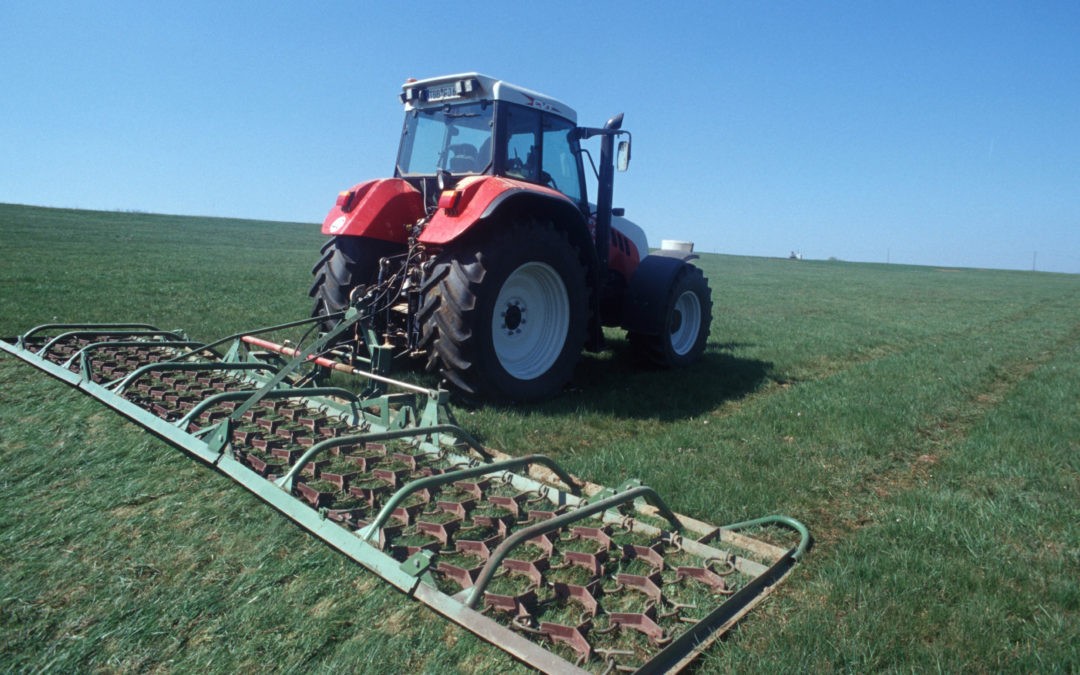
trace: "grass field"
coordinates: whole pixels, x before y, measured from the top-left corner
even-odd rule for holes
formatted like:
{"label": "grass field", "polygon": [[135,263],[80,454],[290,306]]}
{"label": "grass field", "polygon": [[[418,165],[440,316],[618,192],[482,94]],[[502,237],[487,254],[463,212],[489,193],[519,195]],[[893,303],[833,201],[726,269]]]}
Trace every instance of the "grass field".
{"label": "grass field", "polygon": [[[701,671],[1076,671],[1080,664],[1080,276],[704,255],[700,262],[713,288],[714,320],[705,362],[685,372],[660,372],[635,365],[624,341],[613,334],[611,353],[584,358],[572,388],[551,402],[525,408],[484,407],[458,410],[459,420],[485,442],[512,454],[546,452],[579,476],[612,486],[634,476],[657,489],[675,510],[716,524],[781,512],[805,521],[816,544],[779,591],[699,661]],[[522,669],[503,653],[402,595],[290,524],[241,488],[146,434],[96,403],[11,357],[0,357],[0,665],[7,670],[105,671],[278,669],[328,671],[490,672]],[[307,315],[309,272],[323,238],[313,225],[58,210],[0,205],[0,334],[10,336],[47,321],[144,321],[209,338]]]}

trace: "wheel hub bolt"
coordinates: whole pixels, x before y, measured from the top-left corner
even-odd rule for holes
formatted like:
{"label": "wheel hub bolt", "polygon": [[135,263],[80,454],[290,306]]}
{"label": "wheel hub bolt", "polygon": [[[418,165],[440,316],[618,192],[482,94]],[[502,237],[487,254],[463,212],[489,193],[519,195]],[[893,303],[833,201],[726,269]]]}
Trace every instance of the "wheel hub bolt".
{"label": "wheel hub bolt", "polygon": [[527,309],[517,300],[513,300],[501,314],[503,321],[503,328],[507,330],[507,335],[512,335],[521,333],[521,326],[527,322],[525,316]]}

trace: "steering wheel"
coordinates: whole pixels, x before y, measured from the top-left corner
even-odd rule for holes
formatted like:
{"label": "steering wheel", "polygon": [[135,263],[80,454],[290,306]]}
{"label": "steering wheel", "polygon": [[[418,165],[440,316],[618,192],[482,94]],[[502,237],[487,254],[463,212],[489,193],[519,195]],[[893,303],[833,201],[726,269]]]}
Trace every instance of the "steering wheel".
{"label": "steering wheel", "polygon": [[513,173],[521,177],[525,176],[525,165],[519,157],[507,158],[506,169],[507,173]]}
{"label": "steering wheel", "polygon": [[549,173],[545,171],[541,171],[540,175],[541,183],[546,186],[548,186],[556,190],[559,190],[555,181],[553,177]]}

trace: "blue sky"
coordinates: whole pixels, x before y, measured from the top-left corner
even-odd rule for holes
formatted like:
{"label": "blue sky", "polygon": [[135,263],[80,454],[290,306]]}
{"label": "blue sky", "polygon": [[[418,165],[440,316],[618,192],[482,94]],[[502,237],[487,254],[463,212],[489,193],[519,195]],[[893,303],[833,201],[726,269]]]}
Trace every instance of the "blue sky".
{"label": "blue sky", "polygon": [[1023,269],[1080,273],[1080,2],[933,2],[499,3],[249,2],[8,2],[0,5],[0,201],[53,206],[227,216],[319,223],[341,188],[391,172],[402,117],[397,95],[404,79],[475,70],[549,94],[575,107],[583,124],[598,125],[619,111],[635,137],[631,171],[617,176],[615,199],[658,245],[660,238],[693,239],[702,251],[783,257],[795,249],[809,258]]}

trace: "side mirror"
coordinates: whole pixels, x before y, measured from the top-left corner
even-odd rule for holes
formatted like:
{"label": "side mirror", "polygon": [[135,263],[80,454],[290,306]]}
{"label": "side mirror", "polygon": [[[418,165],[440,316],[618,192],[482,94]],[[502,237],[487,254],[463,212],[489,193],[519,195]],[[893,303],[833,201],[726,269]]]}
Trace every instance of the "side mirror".
{"label": "side mirror", "polygon": [[618,171],[622,172],[627,170],[630,160],[630,143],[627,139],[619,142],[617,156],[617,167]]}

